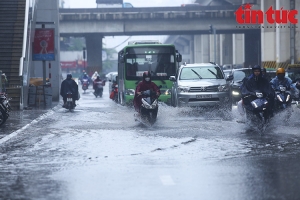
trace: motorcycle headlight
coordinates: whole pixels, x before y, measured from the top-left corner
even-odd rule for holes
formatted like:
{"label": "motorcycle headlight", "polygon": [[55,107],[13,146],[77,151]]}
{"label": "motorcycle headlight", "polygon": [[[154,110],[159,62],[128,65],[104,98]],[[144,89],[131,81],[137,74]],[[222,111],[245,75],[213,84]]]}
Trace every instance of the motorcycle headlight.
{"label": "motorcycle headlight", "polygon": [[133,89],[126,89],[125,92],[126,95],[134,95],[135,94],[135,90]]}
{"label": "motorcycle headlight", "polygon": [[157,107],[158,103],[158,101],[156,100],[152,103],[151,107],[153,108]]}
{"label": "motorcycle headlight", "polygon": [[237,96],[240,94],[238,91],[232,91],[232,95]]}
{"label": "motorcycle headlight", "polygon": [[180,92],[188,92],[190,88],[191,87],[185,86],[178,86],[179,93]]}
{"label": "motorcycle headlight", "polygon": [[142,97],[142,104],[145,108],[150,109],[151,109],[151,105],[149,105],[147,101],[145,101]]}
{"label": "motorcycle headlight", "polygon": [[222,85],[218,86],[219,93],[220,92],[224,92],[229,90],[228,86],[226,85]]}

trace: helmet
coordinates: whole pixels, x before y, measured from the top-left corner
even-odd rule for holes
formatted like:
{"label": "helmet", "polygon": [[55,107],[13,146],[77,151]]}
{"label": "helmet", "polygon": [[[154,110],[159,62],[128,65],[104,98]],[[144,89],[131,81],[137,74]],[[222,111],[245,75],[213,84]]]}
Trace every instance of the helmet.
{"label": "helmet", "polygon": [[67,79],[71,79],[72,78],[72,74],[67,74]]}
{"label": "helmet", "polygon": [[283,68],[278,68],[276,72],[276,75],[281,74],[285,74],[285,69]]}
{"label": "helmet", "polygon": [[261,72],[261,67],[258,65],[256,65],[252,67],[252,71],[256,70],[260,70]]}
{"label": "helmet", "polygon": [[[148,82],[151,81],[151,73],[148,71],[147,71],[143,73],[143,80]],[[146,80],[146,78],[147,78],[147,79]]]}
{"label": "helmet", "polygon": [[266,73],[266,68],[262,68],[261,71],[265,73]]}

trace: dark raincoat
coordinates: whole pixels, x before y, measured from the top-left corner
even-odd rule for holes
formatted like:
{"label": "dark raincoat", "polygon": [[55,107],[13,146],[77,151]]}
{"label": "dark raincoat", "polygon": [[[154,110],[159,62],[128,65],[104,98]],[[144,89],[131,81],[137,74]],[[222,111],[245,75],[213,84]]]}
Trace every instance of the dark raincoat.
{"label": "dark raincoat", "polygon": [[248,103],[247,98],[243,98],[249,95],[255,96],[257,94],[254,92],[259,91],[263,93],[263,95],[268,99],[271,109],[274,104],[274,100],[275,96],[274,90],[272,88],[270,83],[267,79],[262,77],[261,75],[257,77],[253,74],[246,78],[244,78],[243,83],[241,87],[241,91],[242,97],[244,101],[242,102],[246,105],[248,105],[250,104],[250,100]]}
{"label": "dark raincoat", "polygon": [[72,79],[66,79],[61,83],[61,87],[60,94],[63,98],[66,98],[66,96],[68,92],[72,92],[72,97],[74,100],[78,100],[78,86],[76,82]]}

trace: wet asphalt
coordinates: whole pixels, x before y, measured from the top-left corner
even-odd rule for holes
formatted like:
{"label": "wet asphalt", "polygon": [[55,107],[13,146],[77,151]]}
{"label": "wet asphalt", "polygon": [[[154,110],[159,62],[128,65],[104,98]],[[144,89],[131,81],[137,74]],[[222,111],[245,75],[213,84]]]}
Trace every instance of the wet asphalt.
{"label": "wet asphalt", "polygon": [[0,127],[0,139],[14,132],[31,123],[35,120],[40,117],[41,118],[45,115],[50,114],[56,107],[59,103],[60,102],[52,102],[52,105],[48,107],[41,106],[39,107],[31,106],[33,107],[28,107],[22,110],[13,110],[9,113],[10,115],[6,122],[2,125]]}

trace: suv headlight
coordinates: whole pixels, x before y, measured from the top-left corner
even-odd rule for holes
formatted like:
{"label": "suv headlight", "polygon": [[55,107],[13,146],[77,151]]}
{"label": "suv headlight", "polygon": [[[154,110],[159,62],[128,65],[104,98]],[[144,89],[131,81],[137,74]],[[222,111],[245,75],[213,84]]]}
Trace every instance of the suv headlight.
{"label": "suv headlight", "polygon": [[220,85],[218,88],[219,92],[224,92],[229,90],[228,85]]}
{"label": "suv headlight", "polygon": [[125,92],[126,95],[134,95],[135,94],[135,90],[133,89],[126,89]]}
{"label": "suv headlight", "polygon": [[179,93],[180,92],[188,92],[190,88],[191,87],[185,86],[178,86]]}
{"label": "suv headlight", "polygon": [[232,95],[237,96],[241,94],[237,91],[232,91]]}

